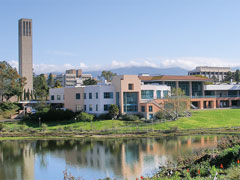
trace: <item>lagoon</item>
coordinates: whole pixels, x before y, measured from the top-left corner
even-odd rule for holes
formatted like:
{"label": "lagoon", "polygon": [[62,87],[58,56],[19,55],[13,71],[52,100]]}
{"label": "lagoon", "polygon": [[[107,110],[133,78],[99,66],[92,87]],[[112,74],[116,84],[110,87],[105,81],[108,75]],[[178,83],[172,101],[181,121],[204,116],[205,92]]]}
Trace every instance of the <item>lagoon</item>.
{"label": "lagoon", "polygon": [[151,176],[159,167],[169,162],[176,162],[177,159],[182,156],[187,156],[194,152],[215,147],[219,138],[218,136],[178,136],[180,137],[145,138],[138,138],[128,139],[124,138],[108,139],[78,139],[58,140],[54,139],[42,140],[10,140],[0,141],[0,180],[59,180],[63,179],[63,171],[66,170],[76,177],[81,177],[86,180],[92,180],[109,177],[113,179],[135,179],[141,176]]}

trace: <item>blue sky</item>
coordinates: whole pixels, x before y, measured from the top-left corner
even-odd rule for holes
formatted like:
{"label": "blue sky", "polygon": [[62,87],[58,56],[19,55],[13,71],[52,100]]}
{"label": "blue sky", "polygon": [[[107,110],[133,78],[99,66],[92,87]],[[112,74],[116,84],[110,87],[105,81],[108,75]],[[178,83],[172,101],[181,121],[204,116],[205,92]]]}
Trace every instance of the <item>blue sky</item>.
{"label": "blue sky", "polygon": [[119,0],[0,0],[0,17],[1,21],[0,32],[0,60],[4,60],[9,61],[12,65],[16,65],[18,60],[18,50],[17,23],[20,18],[33,18],[33,52],[34,68],[36,73],[53,71],[57,70],[62,71],[67,68],[80,67],[86,70],[107,69],[112,68],[132,66],[142,66],[144,65],[163,68],[170,67],[181,67],[187,69],[193,69],[195,65],[240,66],[240,0],[234,0]]}

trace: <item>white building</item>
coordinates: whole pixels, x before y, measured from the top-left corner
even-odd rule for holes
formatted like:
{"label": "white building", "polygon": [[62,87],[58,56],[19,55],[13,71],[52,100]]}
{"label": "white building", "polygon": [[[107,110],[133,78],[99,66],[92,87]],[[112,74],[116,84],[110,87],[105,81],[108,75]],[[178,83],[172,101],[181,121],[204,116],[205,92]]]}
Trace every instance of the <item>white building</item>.
{"label": "white building", "polygon": [[64,88],[52,88],[49,90],[50,98],[50,102],[54,104],[55,103],[60,103],[64,104]]}
{"label": "white building", "polygon": [[114,86],[110,85],[91,85],[89,86],[85,86],[84,91],[84,108],[87,113],[97,114],[97,115],[101,114],[108,113],[109,109],[109,106],[112,104],[116,104],[116,97],[115,90]]}

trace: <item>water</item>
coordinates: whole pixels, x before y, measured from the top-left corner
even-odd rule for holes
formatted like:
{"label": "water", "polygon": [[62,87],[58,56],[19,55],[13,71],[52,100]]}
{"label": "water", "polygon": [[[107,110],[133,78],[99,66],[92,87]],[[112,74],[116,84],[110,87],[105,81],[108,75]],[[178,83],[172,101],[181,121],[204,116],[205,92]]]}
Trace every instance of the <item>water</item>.
{"label": "water", "polygon": [[27,140],[5,141],[0,141],[0,180],[63,180],[63,172],[65,169],[73,175],[79,177],[79,176],[86,180],[91,180],[109,177],[119,179],[136,179],[136,177],[145,176],[150,176],[160,165],[164,165],[169,161],[175,162],[179,156],[187,156],[192,152],[215,147],[218,137],[216,136],[197,136],[193,137],[154,138],[123,139],[119,138],[115,139],[109,139],[97,140],[91,139],[69,140]]}

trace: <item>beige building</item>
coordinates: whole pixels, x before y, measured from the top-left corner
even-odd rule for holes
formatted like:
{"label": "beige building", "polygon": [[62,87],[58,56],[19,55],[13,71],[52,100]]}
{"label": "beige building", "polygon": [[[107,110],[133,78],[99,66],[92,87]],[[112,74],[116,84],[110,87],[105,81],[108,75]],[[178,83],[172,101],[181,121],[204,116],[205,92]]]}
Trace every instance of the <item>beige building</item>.
{"label": "beige building", "polygon": [[230,67],[215,67],[203,66],[199,66],[197,67],[195,68],[197,69],[188,72],[188,75],[201,75],[206,77],[215,79],[219,81],[223,81],[225,78],[228,72],[232,70],[231,69]]}
{"label": "beige building", "polygon": [[27,91],[32,92],[33,88],[33,71],[32,52],[32,20],[30,19],[20,19],[18,22],[18,28],[19,36],[18,34],[19,40],[19,75],[26,78],[26,84],[24,88],[26,92]]}

